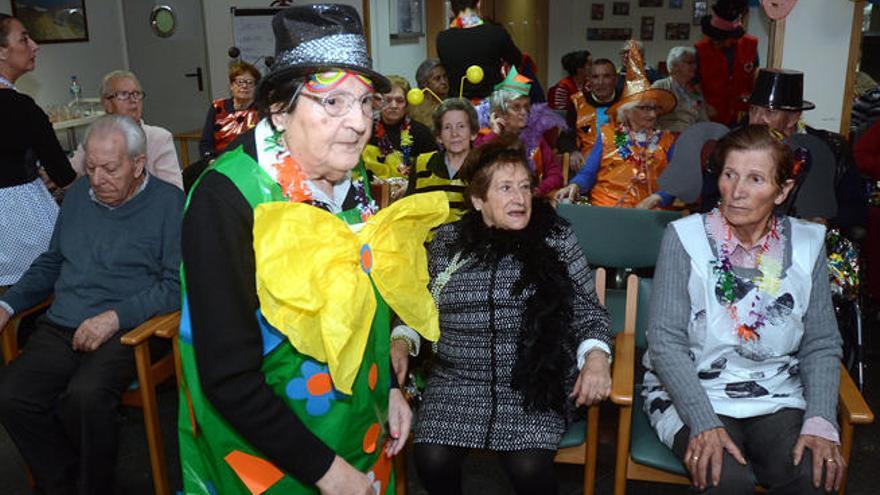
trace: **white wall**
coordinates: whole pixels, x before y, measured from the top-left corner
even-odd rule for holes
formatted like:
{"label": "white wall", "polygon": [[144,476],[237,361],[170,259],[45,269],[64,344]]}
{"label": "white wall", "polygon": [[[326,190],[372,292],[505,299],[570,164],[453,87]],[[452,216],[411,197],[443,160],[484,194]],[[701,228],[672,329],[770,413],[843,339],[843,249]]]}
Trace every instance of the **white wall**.
{"label": "white wall", "polygon": [[816,109],[802,113],[808,124],[815,127],[839,132],[847,67],[851,26],[854,10],[854,2],[834,2],[826,0],[800,0],[786,20],[783,56],[783,68],[803,71],[805,75],[805,99],[816,104]]}
{"label": "white wall", "polygon": [[[113,70],[127,67],[122,17],[119,0],[87,0],[86,7],[89,41],[85,42],[50,44],[41,45],[37,56],[36,69],[20,78],[17,83],[18,89],[34,98],[38,104],[44,106],[69,102],[68,84],[70,76],[76,74],[82,86],[84,97],[97,97],[98,86],[103,76]],[[0,12],[11,14],[10,0],[0,0]]]}
{"label": "white wall", "polygon": [[[657,68],[660,61],[665,61],[668,52],[672,47],[682,45],[690,46],[703,37],[700,26],[691,24],[690,40],[665,40],[665,23],[670,22],[692,22],[693,0],[685,0],[682,9],[668,9],[668,0],[663,8],[638,8],[638,0],[630,0],[630,17],[612,16],[613,0],[551,0],[549,12],[550,31],[549,48],[549,83],[553,84],[565,75],[560,60],[565,53],[584,48],[590,50],[594,58],[608,58],[619,64],[619,48],[623,42],[613,41],[606,42],[586,41],[586,31],[587,27],[631,27],[635,39],[640,39],[641,16],[655,16],[654,41],[643,41],[646,51],[646,57],[649,64]],[[769,22],[760,7],[752,7],[749,13],[748,32],[759,39],[758,51],[762,65],[765,65],[768,44]],[[591,21],[590,16],[591,3],[603,3],[605,7],[605,19],[601,21]]]}
{"label": "white wall", "polygon": [[389,11],[389,2],[385,0],[370,0],[371,26],[371,45],[374,68],[379,72],[386,75],[395,74],[407,78],[414,87],[415,85],[415,72],[419,64],[426,58],[427,44],[425,36],[396,40],[390,40]]}
{"label": "white wall", "polygon": [[[426,51],[426,42],[424,37],[404,40],[391,40],[389,36],[389,4],[387,0],[369,0],[370,24],[371,35],[370,44],[375,68],[381,73],[404,75],[414,83],[414,71],[424,58]],[[249,8],[267,8],[270,0],[202,0],[205,22],[206,38],[209,72],[213,98],[228,97],[227,69],[229,60],[227,53],[228,48],[234,45],[230,7]],[[363,0],[335,0],[354,5],[360,10]],[[311,0],[303,0],[295,3],[312,3]]]}
{"label": "white wall", "polygon": [[[639,0],[627,0],[630,6],[630,16],[613,16],[613,0],[551,0],[549,4],[548,84],[553,84],[565,75],[560,62],[562,56],[571,51],[582,49],[590,50],[593,58],[607,58],[619,65],[619,50],[624,41],[587,41],[587,28],[631,28],[634,37],[639,41],[641,32],[641,17],[652,15],[655,19],[653,41],[643,41],[646,51],[646,61],[656,69],[659,61],[665,61],[668,52],[672,47],[682,45],[691,45],[702,37],[700,27],[692,25],[693,0],[684,0],[682,9],[668,9],[668,0],[664,0],[664,8],[643,8],[638,6]],[[666,22],[690,23],[690,40],[665,40]],[[592,3],[601,3],[605,5],[604,19],[600,21],[591,20],[591,7]]]}

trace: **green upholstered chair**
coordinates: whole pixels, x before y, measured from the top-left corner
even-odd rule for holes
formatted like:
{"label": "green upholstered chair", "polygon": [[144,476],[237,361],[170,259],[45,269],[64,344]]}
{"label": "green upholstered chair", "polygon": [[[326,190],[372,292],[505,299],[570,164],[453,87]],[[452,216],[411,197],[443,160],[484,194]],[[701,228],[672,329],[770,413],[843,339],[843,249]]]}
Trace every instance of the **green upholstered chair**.
{"label": "green upholstered chair", "polygon": [[[617,363],[619,359],[620,339],[635,333],[639,310],[638,299],[639,278],[634,275],[628,275],[625,289],[606,289],[606,269],[646,268],[654,266],[665,226],[671,221],[681,217],[681,213],[674,212],[598,207],[581,205],[557,204],[557,212],[571,223],[580,245],[589,263],[595,267],[596,292],[600,302],[608,309],[612,320],[612,328],[617,334],[613,380],[617,380]],[[574,423],[562,438],[555,462],[585,464],[583,493],[588,495],[594,493],[596,473],[596,459],[598,443],[599,405],[588,407],[587,419]]]}

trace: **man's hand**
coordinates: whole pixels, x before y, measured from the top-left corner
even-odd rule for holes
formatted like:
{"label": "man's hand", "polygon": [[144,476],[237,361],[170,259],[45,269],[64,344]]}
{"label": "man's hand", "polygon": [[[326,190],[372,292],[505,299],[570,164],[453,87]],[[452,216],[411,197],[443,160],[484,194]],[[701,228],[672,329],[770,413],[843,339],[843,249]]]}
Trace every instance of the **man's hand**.
{"label": "man's hand", "polygon": [[396,455],[404,448],[409,435],[412,423],[412,412],[407,402],[402,393],[399,389],[394,388],[389,391],[388,416],[390,438],[386,448],[386,455],[389,457]]}
{"label": "man's hand", "polygon": [[742,465],[746,466],[747,462],[737,446],[730,438],[723,427],[707,430],[690,439],[684,458],[684,462],[691,475],[692,484],[701,491],[706,489],[710,480],[707,471],[711,469],[711,480],[712,486],[717,486],[720,481],[722,469],[723,454],[725,450]]}
{"label": "man's hand", "polygon": [[798,440],[792,452],[794,466],[800,465],[805,447],[812,451],[812,459],[813,485],[818,488],[822,482],[823,466],[825,473],[825,481],[824,488],[826,492],[831,490],[838,491],[847,467],[837,445],[829,440],[814,435],[801,435]]}
{"label": "man's hand", "polygon": [[119,321],[116,312],[112,310],[108,310],[93,317],[85,320],[81,323],[74,334],[72,341],[72,346],[75,351],[86,352],[94,351],[104,343],[119,330]]}
{"label": "man's hand", "polygon": [[588,406],[603,401],[610,395],[611,387],[610,364],[607,355],[603,352],[597,352],[591,351],[587,355],[584,365],[579,374],[570,396],[574,398],[577,406],[585,405]]}
{"label": "man's hand", "polygon": [[392,339],[390,347],[391,362],[400,387],[405,385],[408,368],[409,350],[408,346],[405,340],[399,338],[395,339]]}
{"label": "man's hand", "polygon": [[328,471],[317,481],[316,485],[322,495],[375,495],[369,479],[367,475],[357,470],[342,458],[336,455]]}

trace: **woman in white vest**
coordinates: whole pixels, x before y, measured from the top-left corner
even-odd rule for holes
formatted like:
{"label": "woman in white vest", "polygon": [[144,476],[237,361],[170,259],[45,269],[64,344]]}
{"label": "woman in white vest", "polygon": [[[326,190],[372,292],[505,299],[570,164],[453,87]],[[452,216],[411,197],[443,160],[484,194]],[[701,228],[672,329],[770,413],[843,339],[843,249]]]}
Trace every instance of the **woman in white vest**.
{"label": "woman in white vest", "polygon": [[749,126],[728,134],[715,148],[718,163],[724,163],[718,184],[722,197],[718,207],[707,214],[693,215],[670,224],[662,243],[652,295],[644,385],[645,409],[660,439],[682,459],[696,488],[707,493],[753,494],[756,482],[776,493],[821,493],[839,487],[845,468],[839,449],[836,410],[841,342],[833,311],[825,265],[824,226],[773,214],[792,189],[797,168],[787,144],[765,126]]}

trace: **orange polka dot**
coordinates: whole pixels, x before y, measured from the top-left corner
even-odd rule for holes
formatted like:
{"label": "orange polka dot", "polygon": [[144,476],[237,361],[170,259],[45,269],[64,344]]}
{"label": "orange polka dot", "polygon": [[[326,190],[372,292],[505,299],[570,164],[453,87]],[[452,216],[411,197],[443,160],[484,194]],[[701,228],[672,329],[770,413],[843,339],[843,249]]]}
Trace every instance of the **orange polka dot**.
{"label": "orange polka dot", "polygon": [[315,396],[320,396],[330,392],[332,389],[331,379],[329,373],[316,373],[309,378],[307,382],[307,389],[310,395]]}
{"label": "orange polka dot", "polygon": [[371,270],[373,261],[371,248],[368,244],[364,244],[361,249],[360,256],[361,254],[361,267],[364,272],[369,273]]}
{"label": "orange polka dot", "polygon": [[375,452],[378,438],[380,433],[380,425],[377,423],[373,423],[368,429],[365,434],[363,440],[363,451],[368,454]]}
{"label": "orange polka dot", "polygon": [[373,363],[369,369],[368,378],[368,385],[371,390],[375,390],[378,378],[378,369],[377,364]]}

